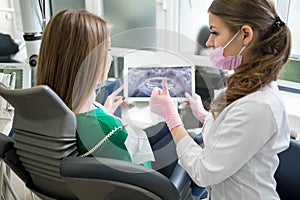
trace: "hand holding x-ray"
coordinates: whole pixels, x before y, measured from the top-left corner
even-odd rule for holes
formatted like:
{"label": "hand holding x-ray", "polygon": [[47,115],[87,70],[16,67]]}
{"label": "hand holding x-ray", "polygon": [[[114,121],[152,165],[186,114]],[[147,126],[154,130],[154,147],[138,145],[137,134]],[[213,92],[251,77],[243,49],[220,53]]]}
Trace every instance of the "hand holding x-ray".
{"label": "hand holding x-ray", "polygon": [[162,81],[162,89],[155,87],[152,92],[149,103],[150,109],[153,112],[163,117],[165,120],[170,130],[178,126],[182,126],[183,124],[181,119],[178,113],[177,109],[172,100],[168,90],[168,87],[166,78],[165,77]]}

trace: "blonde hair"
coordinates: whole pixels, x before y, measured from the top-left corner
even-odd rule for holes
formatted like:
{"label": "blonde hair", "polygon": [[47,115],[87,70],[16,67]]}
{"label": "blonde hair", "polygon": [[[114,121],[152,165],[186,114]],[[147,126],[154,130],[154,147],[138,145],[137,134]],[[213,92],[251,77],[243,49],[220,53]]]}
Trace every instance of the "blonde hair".
{"label": "blonde hair", "polygon": [[109,33],[106,22],[103,19],[84,10],[75,10],[67,9],[59,12],[50,19],[43,33],[36,72],[35,85],[47,85],[55,91],[71,110],[77,113],[86,102],[94,90],[95,84],[105,82],[108,69],[106,62],[109,45],[108,43]]}
{"label": "blonde hair", "polygon": [[254,42],[256,44],[247,47],[247,62],[245,62],[235,70],[233,74],[226,81],[227,89],[211,104],[211,110],[216,118],[224,108],[237,100],[247,95],[256,91],[271,82],[277,80],[278,75],[283,66],[287,61],[289,57],[291,48],[291,37],[289,29],[279,18],[274,5],[268,0],[214,0],[207,11],[221,18],[233,34],[237,32],[243,25],[249,25],[253,30],[255,35]]}

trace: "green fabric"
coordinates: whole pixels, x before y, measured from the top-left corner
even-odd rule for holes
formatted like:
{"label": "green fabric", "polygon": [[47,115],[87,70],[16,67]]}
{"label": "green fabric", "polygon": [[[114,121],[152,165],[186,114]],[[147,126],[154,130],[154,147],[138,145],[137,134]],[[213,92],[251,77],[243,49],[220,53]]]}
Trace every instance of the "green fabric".
{"label": "green fabric", "polygon": [[[76,115],[77,121],[77,145],[79,154],[81,155],[85,153],[96,145],[108,134],[114,129],[118,127],[122,126],[121,121],[113,116],[106,113],[100,108],[98,108],[85,113],[81,113]],[[128,135],[127,131],[123,128],[116,131],[104,144],[89,156],[112,158],[132,162],[129,154],[124,143]],[[150,161],[142,164],[146,167],[151,168],[151,162]]]}

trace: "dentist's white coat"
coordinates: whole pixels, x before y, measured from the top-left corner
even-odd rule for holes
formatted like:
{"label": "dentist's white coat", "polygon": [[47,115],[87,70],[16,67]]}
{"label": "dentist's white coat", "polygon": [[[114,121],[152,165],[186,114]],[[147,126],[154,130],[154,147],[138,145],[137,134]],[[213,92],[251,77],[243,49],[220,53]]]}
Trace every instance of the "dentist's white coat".
{"label": "dentist's white coat", "polygon": [[277,154],[288,147],[290,135],[287,117],[283,100],[278,89],[276,82],[273,82],[265,87],[234,102],[223,110],[215,121],[210,113],[207,117],[203,129],[204,148],[199,147],[189,136],[185,137],[177,144],[177,152],[180,159],[180,163],[184,167],[196,184],[207,187],[212,200],[271,200],[279,199],[276,189],[276,183],[273,176],[278,166],[279,162]]}

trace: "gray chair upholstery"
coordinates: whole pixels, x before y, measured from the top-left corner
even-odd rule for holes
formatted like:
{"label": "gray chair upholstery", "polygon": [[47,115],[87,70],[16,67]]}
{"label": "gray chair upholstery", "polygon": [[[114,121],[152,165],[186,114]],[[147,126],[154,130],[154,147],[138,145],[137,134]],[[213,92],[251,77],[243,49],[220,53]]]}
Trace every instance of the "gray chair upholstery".
{"label": "gray chair upholstery", "polygon": [[162,199],[166,200],[187,199],[192,199],[190,184],[190,180],[187,174],[179,165],[175,167],[174,171],[169,178],[156,171],[129,162],[107,158],[77,157],[76,136],[76,118],[74,114],[54,92],[48,86],[38,86],[20,90],[8,90],[4,88],[0,88],[0,95],[4,98],[15,108],[15,112],[13,124],[13,138],[9,138],[4,135],[0,137],[0,156],[25,183],[28,188],[43,199],[152,199]]}
{"label": "gray chair upholstery", "polygon": [[300,192],[299,188],[300,180],[300,141],[291,138],[289,148],[278,155],[280,161],[279,166],[275,174],[275,178],[277,182],[277,188],[276,188],[279,195],[282,200],[299,200],[300,198]]}
{"label": "gray chair upholstery", "polygon": [[189,178],[183,170],[178,166],[173,174],[169,179],[155,170],[151,170],[139,165],[120,160],[104,158],[86,157],[87,158],[68,157],[63,160],[61,167],[61,173],[68,185],[80,199],[136,199],[153,200],[151,199],[161,200],[192,199]]}
{"label": "gray chair upholstery", "polygon": [[43,199],[47,198],[54,199],[76,199],[76,195],[71,191],[65,183],[60,174],[60,165],[62,160],[67,156],[73,156],[77,155],[76,138],[76,124],[75,115],[53,91],[48,86],[40,86],[22,90],[8,90],[1,88],[0,92],[1,96],[7,100],[15,109],[13,124],[13,138],[15,151],[11,151],[7,153],[4,159],[8,161],[8,165],[14,170],[14,168],[18,170],[16,174],[24,176],[27,186]]}

